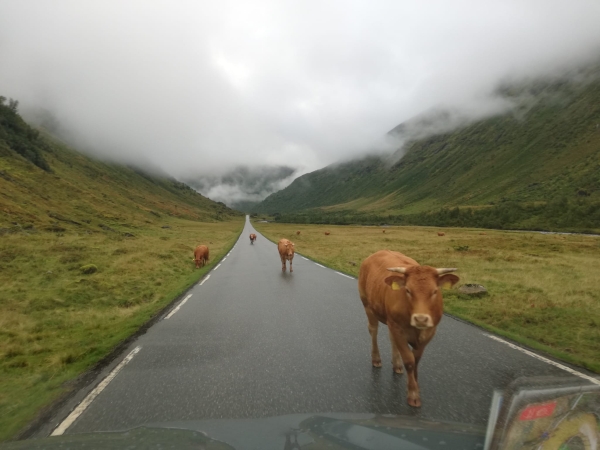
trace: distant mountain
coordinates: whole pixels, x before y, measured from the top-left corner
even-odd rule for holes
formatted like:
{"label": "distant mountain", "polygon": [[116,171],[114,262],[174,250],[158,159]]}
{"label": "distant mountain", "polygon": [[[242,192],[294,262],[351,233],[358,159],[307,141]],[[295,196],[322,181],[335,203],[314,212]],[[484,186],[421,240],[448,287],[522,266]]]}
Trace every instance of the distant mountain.
{"label": "distant mountain", "polygon": [[373,157],[331,166],[299,177],[286,188],[269,196],[255,208],[256,212],[275,214],[283,221],[339,223],[392,223],[550,229],[600,230],[600,81],[598,69],[593,69],[574,79],[540,80],[517,86],[503,86],[501,93],[519,105],[509,113],[468,124],[452,123],[453,115],[438,111],[397,127],[391,132],[409,141],[396,154],[384,159]]}
{"label": "distant mountain", "polygon": [[185,182],[204,195],[216,201],[224,202],[229,206],[240,211],[248,212],[270,194],[288,185],[297,170],[288,166],[237,166],[221,174],[202,174],[185,178]]}
{"label": "distant mountain", "polygon": [[152,175],[141,169],[98,161],[75,151],[51,136],[29,126],[17,112],[18,104],[0,96],[0,235],[25,230],[95,232],[110,229],[114,231],[125,225],[130,227],[158,220],[164,215],[181,217],[201,221],[217,221],[226,220],[240,213],[201,195],[185,184],[171,178]]}

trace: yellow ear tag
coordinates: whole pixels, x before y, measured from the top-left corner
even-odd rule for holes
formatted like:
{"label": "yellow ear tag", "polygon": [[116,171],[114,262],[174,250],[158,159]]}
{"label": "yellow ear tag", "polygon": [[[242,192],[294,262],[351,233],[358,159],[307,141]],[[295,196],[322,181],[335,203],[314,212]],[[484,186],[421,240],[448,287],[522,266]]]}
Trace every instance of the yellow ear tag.
{"label": "yellow ear tag", "polygon": [[400,290],[400,285],[396,282],[392,282],[391,286],[393,290]]}
{"label": "yellow ear tag", "polygon": [[442,288],[443,289],[447,289],[451,288],[452,284],[449,282],[445,282],[447,283],[443,283]]}

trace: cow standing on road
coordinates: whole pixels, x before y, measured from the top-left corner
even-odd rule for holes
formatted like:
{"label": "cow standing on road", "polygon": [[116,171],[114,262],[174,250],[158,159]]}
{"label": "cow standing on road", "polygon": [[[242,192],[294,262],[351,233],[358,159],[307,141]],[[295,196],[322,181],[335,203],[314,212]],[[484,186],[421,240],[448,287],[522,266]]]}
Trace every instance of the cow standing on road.
{"label": "cow standing on road", "polygon": [[252,233],[251,235],[250,233],[250,243],[253,244],[257,237],[256,234]]}
{"label": "cow standing on road", "polygon": [[286,261],[289,261],[290,265],[290,273],[293,272],[292,262],[294,255],[294,243],[293,243],[287,239],[281,239],[278,243],[278,249],[280,256],[282,264],[282,272],[286,272]]}
{"label": "cow standing on road", "polygon": [[196,269],[202,267],[208,262],[209,258],[209,250],[207,246],[205,245],[200,245],[198,246],[197,246],[194,252],[194,261],[196,265]]}
{"label": "cow standing on road", "polygon": [[446,284],[453,285],[460,281],[457,276],[450,273],[457,269],[451,268],[437,268],[419,265],[416,261],[400,253],[387,250],[382,250],[366,258],[361,265],[359,275],[359,294],[368,319],[368,327],[372,342],[372,365],[380,368],[382,364],[377,342],[377,334],[379,322],[388,325],[392,349],[392,360],[393,368],[396,373],[403,373],[402,364],[406,368],[408,388],[407,402],[410,406],[417,407],[421,406],[417,368],[425,348],[435,334],[437,326],[442,318],[443,310],[442,286]]}

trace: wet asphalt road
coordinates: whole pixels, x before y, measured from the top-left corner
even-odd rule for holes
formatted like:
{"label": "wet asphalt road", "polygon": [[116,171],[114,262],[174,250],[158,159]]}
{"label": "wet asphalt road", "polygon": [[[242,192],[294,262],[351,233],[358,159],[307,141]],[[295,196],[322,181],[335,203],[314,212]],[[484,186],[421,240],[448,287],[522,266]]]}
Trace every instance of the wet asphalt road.
{"label": "wet asphalt road", "polygon": [[[379,338],[384,365],[382,369],[372,369],[366,317],[357,293],[357,281],[296,255],[293,273],[282,273],[276,246],[258,233],[257,243],[250,245],[248,236],[255,229],[247,222],[243,233],[229,256],[210,272],[210,278],[187,293],[193,296],[168,319],[163,319],[136,340],[122,356],[138,345],[142,348],[66,432],[73,433],[125,429],[149,423],[216,418],[259,418],[286,414],[335,412],[404,414],[424,418],[478,424],[486,424],[493,388],[502,388],[520,376],[548,375],[571,376],[562,370],[491,339],[481,330],[445,315],[434,339],[425,352],[419,371],[423,407],[417,410],[406,405],[406,376],[393,374],[387,328],[380,326]],[[81,391],[44,429],[48,434],[88,392]],[[98,377],[97,383],[120,361],[120,357]]]}

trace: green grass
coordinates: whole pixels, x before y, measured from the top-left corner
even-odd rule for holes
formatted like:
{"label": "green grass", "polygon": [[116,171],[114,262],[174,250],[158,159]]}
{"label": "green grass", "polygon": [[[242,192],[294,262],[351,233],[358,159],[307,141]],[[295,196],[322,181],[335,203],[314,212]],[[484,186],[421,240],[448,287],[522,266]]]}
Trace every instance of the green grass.
{"label": "green grass", "polygon": [[[367,256],[381,249],[389,249],[402,252],[424,264],[441,267],[457,267],[460,284],[473,283],[482,284],[489,290],[489,296],[474,298],[460,294],[455,289],[444,292],[445,308],[447,312],[559,358],[600,373],[600,279],[597,275],[597,265],[600,248],[600,238],[574,235],[547,235],[474,229],[444,228],[445,236],[437,236],[438,228],[418,227],[388,227],[384,235],[381,227],[300,225],[294,224],[254,223],[255,228],[274,241],[284,237],[293,241],[298,252],[332,268],[357,277],[360,264]],[[331,230],[331,235],[325,237],[324,230]],[[300,230],[302,235],[296,236],[296,230]]]}
{"label": "green grass", "polygon": [[[175,180],[151,175],[137,169],[98,161],[77,152],[49,136],[35,132],[11,112],[0,106],[0,259],[0,441],[14,437],[41,409],[72,388],[73,379],[102,359],[202,276],[232,247],[243,227],[243,215],[210,200]],[[193,262],[193,249],[201,243],[209,246],[212,262],[206,267],[197,271]]]}
{"label": "green grass", "polygon": [[[94,235],[41,233],[34,235],[13,234],[3,237],[0,246],[0,283],[3,287],[0,305],[0,439],[9,438],[27,423],[39,409],[68,389],[64,384],[97,362],[207,272],[234,244],[242,227],[242,220],[219,223],[203,223],[180,219],[169,219],[170,229],[154,228],[138,229],[135,239],[100,233]],[[193,246],[205,242],[211,250],[211,264],[197,271],[192,260]],[[81,266],[92,263],[99,269],[93,274],[82,273]]]}

